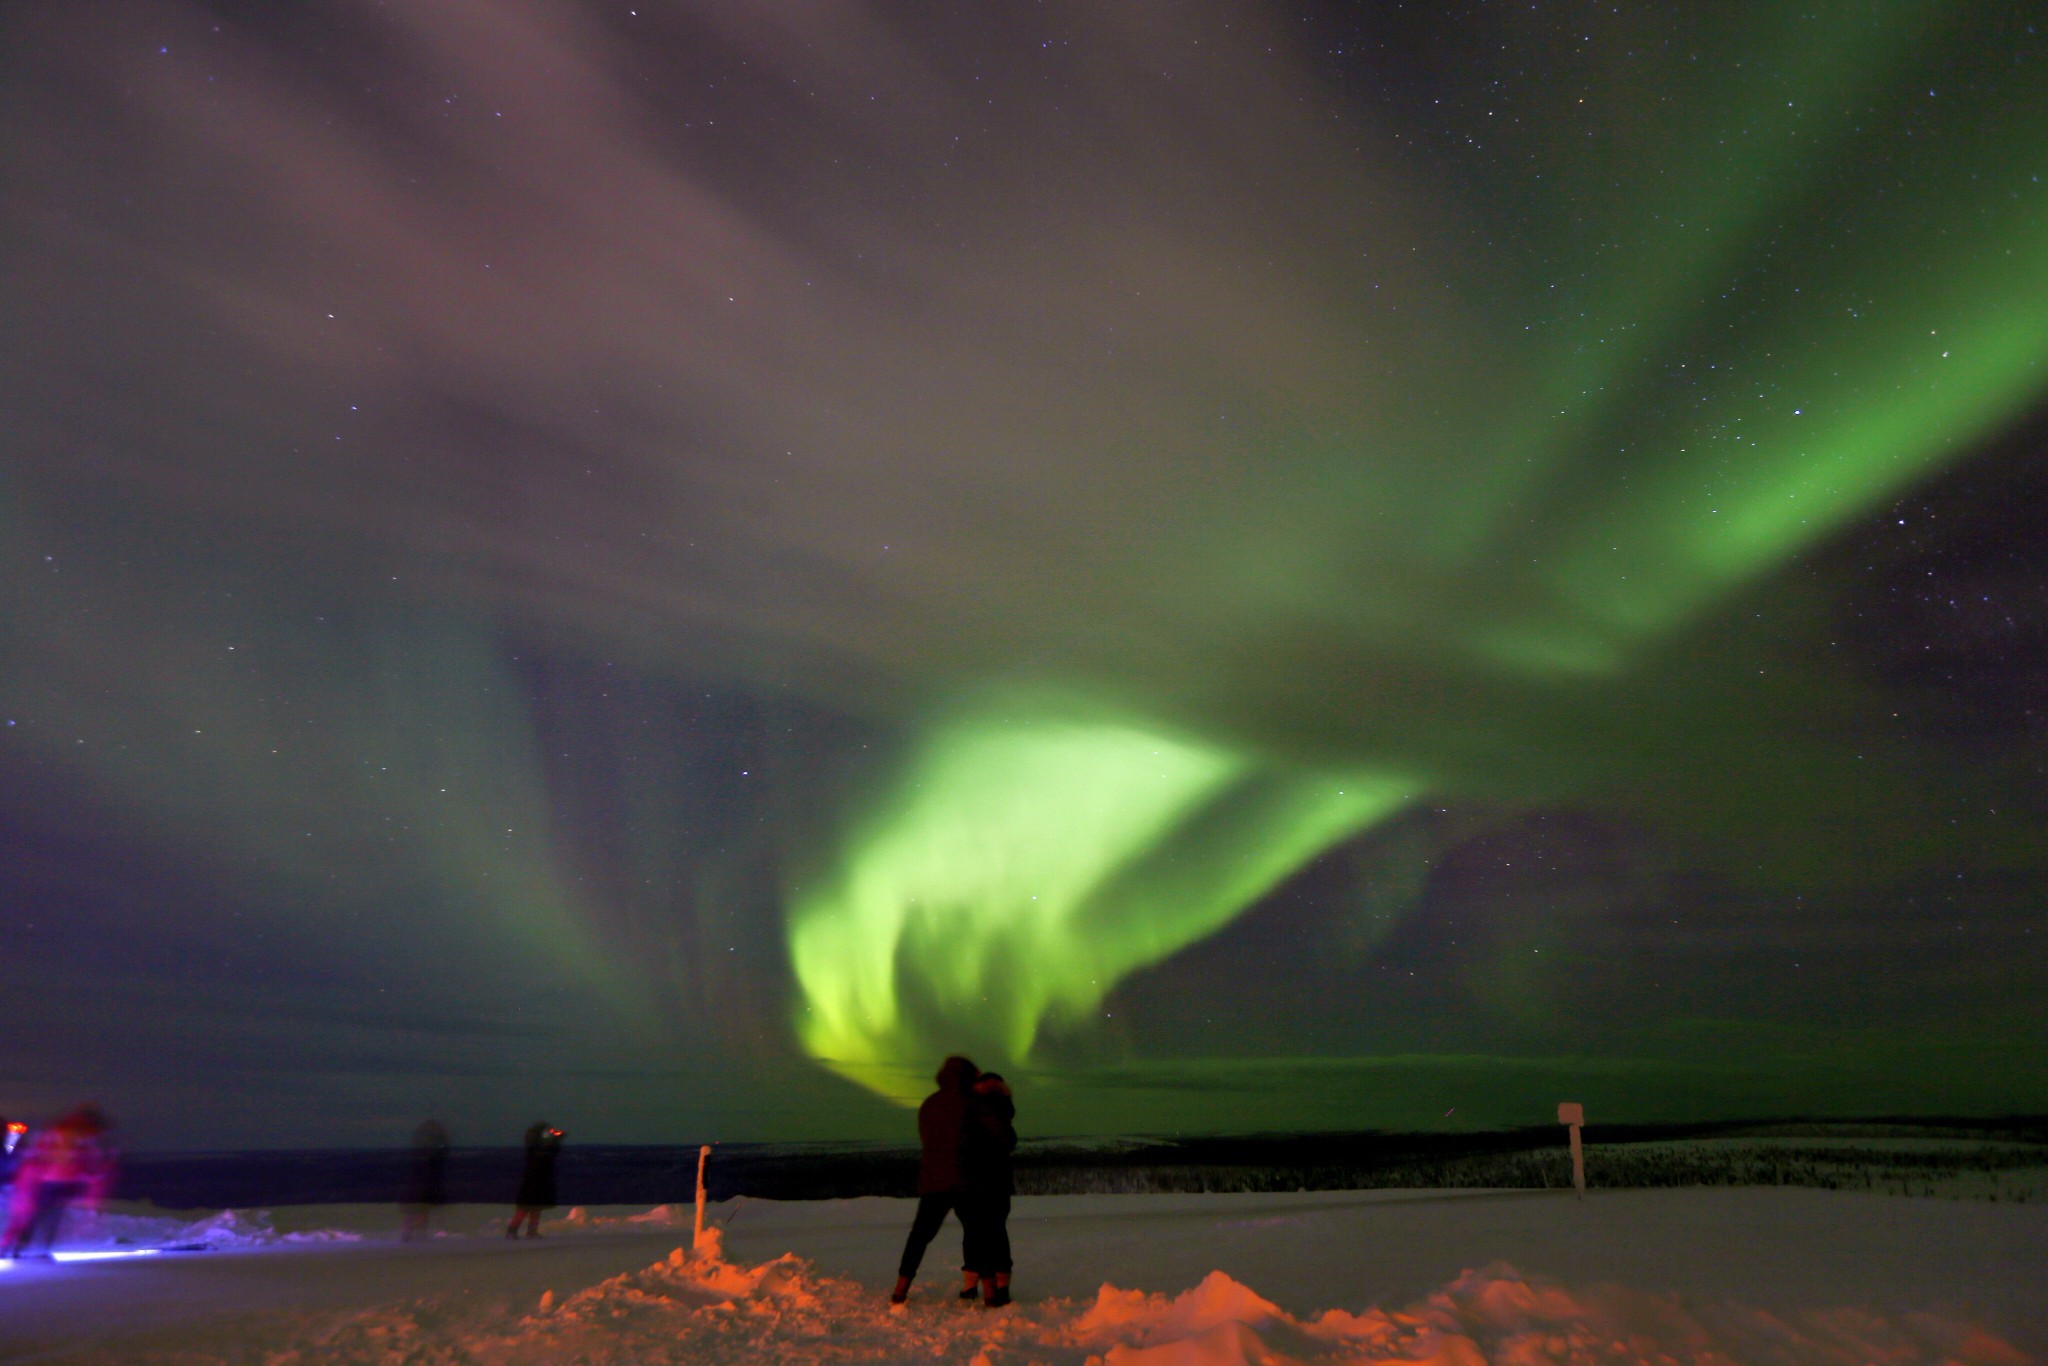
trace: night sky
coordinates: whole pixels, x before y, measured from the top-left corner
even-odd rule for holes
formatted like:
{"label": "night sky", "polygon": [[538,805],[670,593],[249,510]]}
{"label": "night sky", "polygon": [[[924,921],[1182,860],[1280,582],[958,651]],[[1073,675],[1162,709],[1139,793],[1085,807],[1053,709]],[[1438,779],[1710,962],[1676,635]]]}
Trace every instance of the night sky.
{"label": "night sky", "polygon": [[90,1097],[137,1147],[398,1143],[429,1113],[466,1143],[509,1142],[538,1115],[589,1141],[901,1137],[937,1058],[958,1048],[1013,1077],[1027,1134],[1543,1123],[1569,1097],[1597,1120],[2048,1111],[2048,16],[2031,3],[890,3],[844,0],[85,3],[0,8],[0,1112],[38,1116]]}

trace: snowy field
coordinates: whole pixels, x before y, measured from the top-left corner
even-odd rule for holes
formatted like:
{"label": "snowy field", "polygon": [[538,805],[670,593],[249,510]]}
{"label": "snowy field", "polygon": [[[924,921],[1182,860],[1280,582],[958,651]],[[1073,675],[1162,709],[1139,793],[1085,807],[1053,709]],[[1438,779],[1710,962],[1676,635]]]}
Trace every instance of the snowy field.
{"label": "snowy field", "polygon": [[1582,1203],[1554,1192],[1319,1192],[1296,1195],[1078,1196],[1023,1198],[1013,1219],[1019,1304],[990,1313],[953,1300],[957,1232],[941,1234],[905,1313],[885,1304],[910,1202],[878,1199],[807,1203],[736,1201],[713,1207],[725,1255],[690,1257],[688,1210],[593,1210],[553,1222],[540,1242],[506,1242],[499,1208],[461,1205],[441,1212],[435,1239],[402,1246],[387,1207],[329,1206],[189,1218],[120,1211],[78,1228],[73,1250],[208,1249],[0,1268],[0,1361],[90,1363],[583,1363],[932,1361],[1157,1366],[1400,1361],[1445,1363],[1952,1363],[2010,1366],[2048,1360],[2048,1207],[1791,1189],[1598,1190]]}

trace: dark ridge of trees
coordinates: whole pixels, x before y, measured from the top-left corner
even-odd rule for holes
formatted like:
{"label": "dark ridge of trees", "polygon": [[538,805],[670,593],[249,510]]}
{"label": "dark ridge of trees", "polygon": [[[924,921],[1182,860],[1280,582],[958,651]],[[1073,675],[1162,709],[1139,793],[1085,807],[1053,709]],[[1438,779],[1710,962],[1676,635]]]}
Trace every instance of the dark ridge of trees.
{"label": "dark ridge of trees", "polygon": [[[2024,1200],[2048,1199],[2048,1119],[2016,1117],[1992,1120],[1883,1118],[1842,1123],[1804,1120],[1694,1125],[1591,1125],[1585,1129],[1587,1180],[1593,1188],[1756,1185]],[[1544,1189],[1570,1186],[1569,1160],[1559,1126],[1447,1134],[1399,1133],[1287,1134],[1033,1141],[1016,1155],[1019,1194],[1262,1192],[1353,1189]],[[408,1149],[137,1155],[125,1162],[118,1195],[171,1208],[237,1208],[305,1204],[397,1201],[414,1161]],[[915,1150],[862,1144],[731,1145],[716,1148],[706,1177],[713,1200],[742,1196],[794,1200],[906,1195],[914,1188]],[[558,1179],[564,1204],[631,1205],[689,1202],[695,1197],[696,1147],[572,1145],[559,1158]],[[523,1156],[517,1148],[455,1149],[447,1167],[448,1198],[457,1203],[508,1203],[516,1190]]]}

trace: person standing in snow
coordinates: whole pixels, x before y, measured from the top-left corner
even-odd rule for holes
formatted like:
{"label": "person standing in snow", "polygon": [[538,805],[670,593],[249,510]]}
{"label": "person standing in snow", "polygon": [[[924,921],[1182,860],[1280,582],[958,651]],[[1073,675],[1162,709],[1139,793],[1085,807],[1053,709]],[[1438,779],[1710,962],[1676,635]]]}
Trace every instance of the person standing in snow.
{"label": "person standing in snow", "polygon": [[1013,1192],[1012,1155],[1018,1143],[1014,1122],[1015,1108],[1010,1088],[999,1073],[985,1072],[973,1085],[964,1126],[962,1153],[966,1191],[963,1209],[966,1272],[962,1298],[972,1298],[978,1281],[986,1287],[984,1302],[989,1309],[1010,1304],[1011,1252],[1007,1223]]}
{"label": "person standing in snow", "polygon": [[24,1153],[27,1136],[27,1125],[22,1122],[9,1120],[0,1115],[0,1186],[10,1185]]}
{"label": "person standing in snow", "polygon": [[525,1159],[521,1182],[517,1195],[515,1213],[505,1235],[509,1238],[517,1238],[522,1220],[528,1223],[528,1238],[540,1237],[539,1225],[542,1212],[556,1204],[555,1164],[564,1136],[563,1131],[537,1121],[524,1133]]}
{"label": "person standing in snow", "polygon": [[55,1246],[66,1210],[82,1196],[86,1209],[96,1211],[111,1186],[114,1168],[113,1158],[100,1141],[109,1124],[94,1106],[82,1105],[36,1136],[20,1161],[6,1227],[0,1238],[0,1258],[14,1259],[40,1242],[44,1257]]}
{"label": "person standing in snow", "polygon": [[446,1203],[446,1168],[450,1145],[449,1133],[439,1121],[431,1118],[420,1123],[414,1134],[415,1165],[412,1182],[402,1206],[402,1240],[407,1241],[426,1235],[432,1210]]}
{"label": "person standing in snow", "polygon": [[24,1152],[27,1128],[25,1124],[0,1116],[0,1231],[10,1222],[13,1205],[13,1188],[16,1174]]}
{"label": "person standing in snow", "polygon": [[[962,1146],[973,1084],[980,1077],[979,1069],[964,1056],[946,1057],[935,1077],[937,1088],[920,1106],[918,1119],[921,1153],[917,1187],[919,1203],[899,1265],[899,1275],[891,1297],[892,1304],[903,1304],[926,1249],[952,1211],[963,1221],[963,1249],[970,1238]],[[973,1290],[963,1287],[962,1298],[970,1298]],[[968,1287],[974,1283],[970,1272]]]}

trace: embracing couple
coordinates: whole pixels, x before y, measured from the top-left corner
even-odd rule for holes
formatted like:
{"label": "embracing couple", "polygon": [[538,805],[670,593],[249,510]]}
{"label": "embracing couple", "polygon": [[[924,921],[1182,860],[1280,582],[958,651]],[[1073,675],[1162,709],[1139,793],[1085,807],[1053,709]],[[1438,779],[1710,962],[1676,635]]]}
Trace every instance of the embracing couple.
{"label": "embracing couple", "polygon": [[904,1303],[925,1251],[951,1210],[958,1216],[963,1232],[963,1302],[975,1299],[986,1285],[985,1305],[993,1309],[1010,1303],[1011,1258],[1007,1224],[1012,1193],[1011,1156],[1017,1144],[1011,1091],[999,1073],[983,1073],[968,1059],[957,1055],[946,1058],[936,1076],[937,1090],[922,1103],[917,1120],[922,1149],[917,1188],[920,1203],[902,1255],[892,1303]]}

